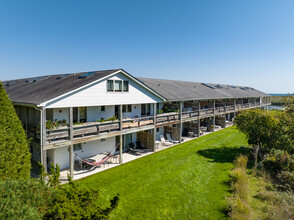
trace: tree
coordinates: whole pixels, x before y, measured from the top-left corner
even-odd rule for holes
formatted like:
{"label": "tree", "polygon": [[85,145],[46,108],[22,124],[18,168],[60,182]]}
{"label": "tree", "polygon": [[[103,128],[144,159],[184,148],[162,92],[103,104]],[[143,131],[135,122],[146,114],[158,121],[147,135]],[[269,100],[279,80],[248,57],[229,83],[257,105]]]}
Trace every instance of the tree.
{"label": "tree", "polygon": [[240,114],[235,118],[235,122],[238,129],[244,133],[248,139],[248,143],[253,146],[253,154],[255,161],[255,168],[257,167],[258,157],[260,148],[265,148],[273,146],[273,142],[276,142],[277,138],[278,131],[277,131],[279,120],[272,114],[266,111],[258,109],[251,110],[245,111]]}
{"label": "tree", "polygon": [[12,104],[9,99],[7,94],[1,82],[0,83],[0,179],[4,179],[8,178],[19,179],[29,178],[30,176],[31,164],[30,160],[31,156],[28,146],[28,141],[25,132],[21,123],[16,113]]}

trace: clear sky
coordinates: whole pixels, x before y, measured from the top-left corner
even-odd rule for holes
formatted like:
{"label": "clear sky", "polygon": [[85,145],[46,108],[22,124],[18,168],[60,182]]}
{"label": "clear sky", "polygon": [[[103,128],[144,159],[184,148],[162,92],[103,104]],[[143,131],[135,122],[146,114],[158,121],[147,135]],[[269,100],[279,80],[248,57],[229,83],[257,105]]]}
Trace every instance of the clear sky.
{"label": "clear sky", "polygon": [[288,0],[169,0],[24,0],[0,0],[0,80],[5,80],[52,74],[121,68],[135,76],[204,82],[220,83],[251,86],[269,93],[294,93],[294,0]]}

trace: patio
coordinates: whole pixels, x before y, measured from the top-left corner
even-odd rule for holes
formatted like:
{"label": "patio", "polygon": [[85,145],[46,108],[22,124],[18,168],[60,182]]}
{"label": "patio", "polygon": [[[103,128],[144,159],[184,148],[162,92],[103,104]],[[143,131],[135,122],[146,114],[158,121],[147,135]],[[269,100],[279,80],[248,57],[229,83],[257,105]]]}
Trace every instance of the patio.
{"label": "patio", "polygon": [[[118,155],[114,155],[118,157],[109,159],[106,163],[96,167],[94,166],[90,168],[77,170],[76,168],[74,171],[74,180],[80,179],[109,169],[120,165],[119,162]],[[140,154],[136,154],[125,152],[123,154],[123,162],[122,164],[147,156],[153,153],[155,152],[148,152]],[[62,184],[67,182],[67,174],[69,173],[69,169],[67,169],[60,172],[60,180]],[[172,147],[179,144],[180,143],[176,143],[169,145],[165,145],[165,146],[161,144],[158,145],[155,151],[156,152]],[[182,137],[182,143],[198,138],[196,137]],[[212,132],[203,132],[203,136],[207,135],[208,134]],[[217,131],[224,129],[222,128],[219,128],[214,130]],[[229,125],[225,127],[229,127],[233,124],[229,124]]]}

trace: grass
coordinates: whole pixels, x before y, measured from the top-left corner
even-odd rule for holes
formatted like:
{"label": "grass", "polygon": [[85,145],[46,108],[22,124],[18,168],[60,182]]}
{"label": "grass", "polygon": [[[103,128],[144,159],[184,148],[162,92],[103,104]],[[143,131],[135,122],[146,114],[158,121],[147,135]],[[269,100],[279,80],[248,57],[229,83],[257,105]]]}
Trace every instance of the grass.
{"label": "grass", "polygon": [[101,193],[101,202],[104,203],[109,200],[118,193],[120,194],[120,202],[118,207],[111,215],[111,219],[226,219],[227,216],[224,210],[226,206],[225,195],[230,194],[229,177],[229,170],[233,168],[233,160],[241,153],[245,154],[246,148],[239,148],[247,144],[244,136],[233,127],[225,129],[176,146],[105,171],[77,181],[80,184],[92,188],[99,188]]}

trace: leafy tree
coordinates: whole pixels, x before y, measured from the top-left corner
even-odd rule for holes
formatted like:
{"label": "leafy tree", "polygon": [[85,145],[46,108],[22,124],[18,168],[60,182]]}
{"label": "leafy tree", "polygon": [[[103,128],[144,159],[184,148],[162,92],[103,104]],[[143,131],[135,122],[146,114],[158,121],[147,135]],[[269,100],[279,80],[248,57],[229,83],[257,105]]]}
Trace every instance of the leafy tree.
{"label": "leafy tree", "polygon": [[7,94],[1,82],[0,83],[0,146],[0,179],[10,178],[17,179],[29,178],[30,175],[31,165],[30,159],[31,157],[28,146],[28,141],[25,132],[12,104],[9,99]]}
{"label": "leafy tree", "polygon": [[272,145],[272,141],[277,139],[277,131],[279,120],[270,113],[265,111],[258,109],[251,110],[245,111],[237,116],[235,119],[236,127],[246,135],[248,139],[248,143],[253,146],[253,154],[255,161],[255,168],[257,167],[258,157],[260,149],[268,147]]}

